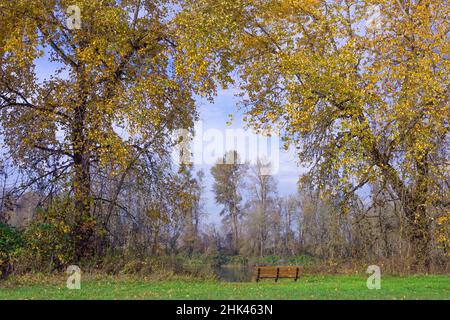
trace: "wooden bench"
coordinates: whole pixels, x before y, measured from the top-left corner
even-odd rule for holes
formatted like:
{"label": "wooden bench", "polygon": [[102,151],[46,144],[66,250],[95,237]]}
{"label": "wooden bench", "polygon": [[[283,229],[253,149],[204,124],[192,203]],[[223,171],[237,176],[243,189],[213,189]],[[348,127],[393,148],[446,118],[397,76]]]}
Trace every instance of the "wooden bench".
{"label": "wooden bench", "polygon": [[255,278],[257,283],[261,279],[275,279],[275,282],[282,278],[289,278],[294,279],[294,282],[298,280],[301,267],[297,266],[255,266]]}

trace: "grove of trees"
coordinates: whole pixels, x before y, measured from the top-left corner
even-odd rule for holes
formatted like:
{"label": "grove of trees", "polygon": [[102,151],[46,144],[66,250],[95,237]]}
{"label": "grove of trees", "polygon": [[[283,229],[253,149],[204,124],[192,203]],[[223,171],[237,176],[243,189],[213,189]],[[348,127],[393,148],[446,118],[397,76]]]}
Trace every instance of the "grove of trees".
{"label": "grove of trees", "polygon": [[[121,0],[77,0],[82,25],[78,28],[69,27],[67,8],[74,4],[69,0],[14,1],[0,0],[0,113],[1,161],[0,268],[3,276],[24,255],[59,268],[70,263],[100,259],[113,250],[129,249],[143,255],[202,254],[212,253],[250,257],[307,255],[335,259],[383,259],[410,263],[413,271],[447,267],[450,252],[449,129],[449,6],[447,1],[425,0]],[[213,101],[218,89],[236,85],[243,93],[239,104],[248,126],[257,131],[280,129],[286,146],[297,148],[299,163],[308,169],[289,196],[279,196],[276,178],[267,174],[271,161],[260,158],[255,165],[240,162],[236,151],[227,152],[206,174],[187,164],[175,165],[171,157],[172,148],[183,142],[171,135],[180,128],[192,133],[198,116],[196,97],[205,97]],[[15,230],[5,225],[16,200],[30,192],[39,196],[32,223],[23,230]],[[215,179],[212,189],[223,219],[221,228],[205,223],[205,178],[209,174]],[[377,14],[375,22],[367,23],[374,10]]]}

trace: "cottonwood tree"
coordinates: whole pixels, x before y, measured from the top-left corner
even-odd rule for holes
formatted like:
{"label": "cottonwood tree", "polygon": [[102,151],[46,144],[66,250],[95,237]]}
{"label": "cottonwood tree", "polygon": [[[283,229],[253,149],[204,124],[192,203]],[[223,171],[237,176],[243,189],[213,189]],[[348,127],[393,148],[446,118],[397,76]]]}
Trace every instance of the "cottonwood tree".
{"label": "cottonwood tree", "polygon": [[276,207],[275,203],[277,190],[277,186],[275,180],[271,174],[271,162],[264,159],[257,159],[256,163],[250,170],[248,186],[250,190],[250,206],[251,210],[249,223],[258,231],[254,235],[256,238],[252,240],[257,240],[256,244],[260,257],[264,256],[266,252],[266,249],[271,232],[275,234],[281,226],[281,216],[277,215],[278,219],[275,219]]}
{"label": "cottonwood tree", "polygon": [[[342,199],[342,213],[348,210],[346,203],[352,193],[375,182],[392,191],[405,213],[409,238],[417,266],[429,266],[432,220],[440,215],[449,216],[448,160],[449,130],[449,54],[450,48],[448,20],[450,9],[446,1],[419,0],[399,0],[341,1],[308,0],[218,1],[202,0],[191,3],[191,11],[184,16],[184,21],[190,21],[192,41],[191,49],[200,51],[206,61],[221,61],[213,66],[224,71],[234,66],[239,71],[242,89],[248,93],[243,102],[249,124],[258,129],[276,126],[284,130],[285,140],[297,145],[302,163],[310,166],[314,185]],[[376,13],[376,17],[367,16]]]}
{"label": "cottonwood tree", "polygon": [[[183,65],[189,62],[189,52],[179,52],[176,43],[179,38],[173,19],[182,5],[181,1],[128,0],[124,1],[82,0],[75,2],[82,16],[74,17],[78,10],[66,11],[74,1],[0,1],[0,121],[5,143],[18,166],[35,169],[39,174],[37,179],[52,176],[52,183],[67,182],[74,198],[76,214],[73,235],[78,259],[86,253],[95,225],[92,215],[93,198],[92,191],[92,167],[98,172],[108,166],[108,174],[118,175],[136,161],[136,154],[150,147],[164,149],[170,145],[170,139],[165,138],[174,129],[191,127],[196,115],[192,94],[209,94],[214,88],[202,71]],[[80,17],[81,24],[75,29],[73,23]]]}
{"label": "cottonwood tree", "polygon": [[244,181],[245,174],[247,170],[247,165],[241,163],[237,151],[229,151],[221,158],[219,158],[215,165],[211,169],[211,173],[214,179],[213,189],[216,203],[223,205],[224,209],[221,211],[221,215],[225,215],[226,219],[231,222],[233,250],[234,253],[237,253],[239,249],[239,217],[241,213],[241,204],[242,198],[241,191]]}

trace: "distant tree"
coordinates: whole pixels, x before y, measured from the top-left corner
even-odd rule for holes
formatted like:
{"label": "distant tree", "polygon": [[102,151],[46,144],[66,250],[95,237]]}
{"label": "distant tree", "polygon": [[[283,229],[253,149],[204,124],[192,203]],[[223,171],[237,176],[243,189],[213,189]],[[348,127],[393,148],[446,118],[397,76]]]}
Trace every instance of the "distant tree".
{"label": "distant tree", "polygon": [[286,254],[291,255],[295,254],[298,248],[296,245],[296,236],[294,230],[295,225],[295,221],[299,214],[299,201],[297,195],[289,195],[289,196],[281,198],[279,200],[280,211],[282,212],[282,216],[283,226],[282,225],[283,233],[283,241],[282,246]]}
{"label": "distant tree", "polygon": [[271,171],[271,163],[262,159],[257,159],[256,164],[251,168],[250,173],[248,186],[250,190],[250,207],[252,211],[249,223],[254,224],[257,230],[258,248],[259,255],[262,257],[265,255],[265,251],[271,232],[276,238],[277,232],[279,236],[281,225],[281,212],[276,210],[276,199],[277,187],[275,179],[270,175]]}
{"label": "distant tree", "polygon": [[201,200],[204,187],[203,186],[204,172],[201,170],[197,172],[194,177],[191,166],[181,165],[178,175],[180,182],[180,192],[178,195],[182,200],[180,209],[182,212],[184,223],[183,248],[190,254],[198,247],[199,241],[199,231],[200,221],[202,214],[202,205]]}
{"label": "distant tree", "polygon": [[247,169],[247,165],[239,163],[240,160],[237,151],[229,151],[222,158],[221,157],[211,169],[211,173],[214,179],[213,189],[216,203],[221,204],[225,207],[221,212],[231,223],[233,247],[233,252],[237,253],[239,249],[239,217],[241,213],[241,207],[240,205],[242,200],[241,189]]}

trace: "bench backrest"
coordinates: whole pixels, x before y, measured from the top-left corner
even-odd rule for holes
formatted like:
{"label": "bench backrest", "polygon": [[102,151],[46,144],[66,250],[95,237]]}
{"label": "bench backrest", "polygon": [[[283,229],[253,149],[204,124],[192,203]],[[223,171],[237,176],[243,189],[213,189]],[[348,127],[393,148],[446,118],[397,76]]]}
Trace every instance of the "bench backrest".
{"label": "bench backrest", "polygon": [[296,280],[298,279],[301,267],[299,266],[256,266],[255,269],[256,282],[260,279],[267,278],[273,278],[277,281],[280,278],[292,278]]}

